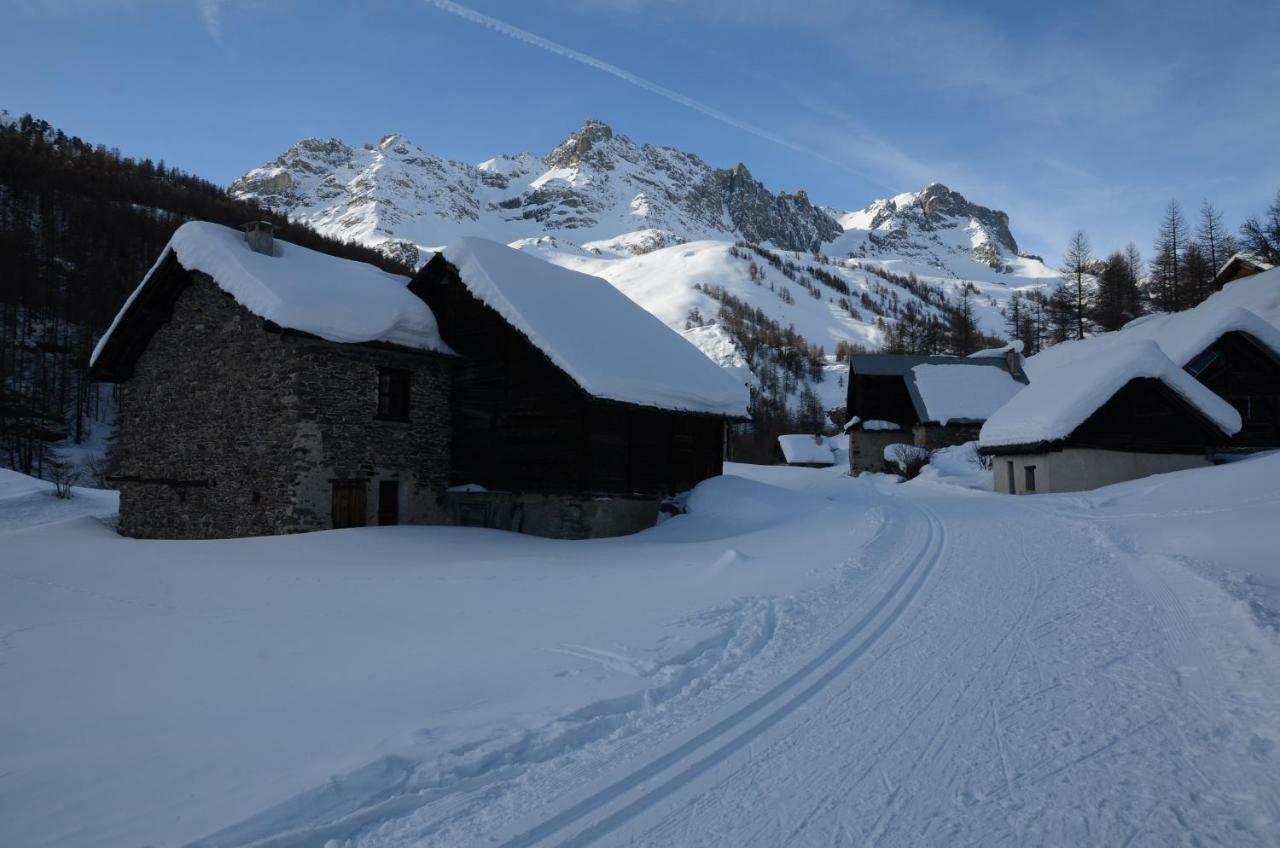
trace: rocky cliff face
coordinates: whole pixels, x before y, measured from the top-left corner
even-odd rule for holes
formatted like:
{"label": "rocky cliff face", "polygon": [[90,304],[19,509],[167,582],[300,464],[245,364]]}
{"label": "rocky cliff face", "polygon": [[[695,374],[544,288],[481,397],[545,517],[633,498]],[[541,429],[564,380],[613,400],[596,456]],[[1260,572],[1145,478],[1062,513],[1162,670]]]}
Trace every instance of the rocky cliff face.
{"label": "rocky cliff face", "polygon": [[402,257],[444,244],[458,234],[480,234],[504,241],[549,235],[594,251],[634,254],[694,239],[745,239],[791,250],[809,250],[840,235],[841,227],[829,213],[812,205],[804,192],[773,194],[741,164],[732,169],[714,169],[696,155],[666,147],[638,145],[600,121],[589,120],[546,155],[500,156],[475,166],[428,154],[398,134],[359,149],[338,139],[300,141],[271,163],[247,173],[230,186],[234,196],[253,197],[274,209],[306,221],[327,234],[373,243]]}

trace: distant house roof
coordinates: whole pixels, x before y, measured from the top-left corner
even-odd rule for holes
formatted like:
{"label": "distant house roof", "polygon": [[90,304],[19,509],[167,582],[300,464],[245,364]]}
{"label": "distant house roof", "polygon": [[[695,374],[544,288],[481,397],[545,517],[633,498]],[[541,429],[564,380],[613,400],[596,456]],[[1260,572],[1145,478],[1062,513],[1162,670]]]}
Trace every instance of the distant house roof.
{"label": "distant house roof", "polygon": [[369,264],[336,257],[276,239],[273,256],[251,251],[242,232],[216,224],[194,221],[180,225],[150,271],[132,293],[96,347],[90,361],[99,379],[121,379],[132,366],[126,360],[142,351],[136,344],[127,344],[130,331],[155,330],[145,318],[147,301],[167,302],[171,308],[176,293],[156,291],[170,281],[161,271],[174,262],[187,271],[202,271],[246,310],[280,327],[343,343],[381,342],[424,351],[452,354],[441,338],[431,308],[407,290],[408,278],[388,273]]}
{"label": "distant house roof", "polygon": [[1030,446],[1064,440],[1129,382],[1143,378],[1158,379],[1228,437],[1241,429],[1241,416],[1230,404],[1209,390],[1168,357],[1158,344],[1148,339],[1136,338],[1123,344],[1095,345],[1079,344],[1065,352],[1053,367],[1033,372],[1031,384],[992,415],[982,427],[978,443],[981,448]]}
{"label": "distant house roof", "polygon": [[778,441],[786,463],[793,465],[812,465],[827,466],[834,465],[836,460],[832,445],[826,438],[805,434],[779,435]]}
{"label": "distant house roof", "polygon": [[981,357],[926,356],[891,354],[856,354],[850,357],[850,394],[848,408],[854,413],[854,379],[857,375],[874,376],[898,376],[902,378],[918,422],[943,424],[977,424],[984,421],[1026,385],[1026,376],[1013,376],[1003,349]]}
{"label": "distant house roof", "polygon": [[750,394],[745,384],[714,363],[686,340],[603,279],[563,268],[501,244],[478,238],[462,238],[443,250],[443,259],[453,265],[467,290],[525,336],[580,387],[594,397],[659,408],[745,418]]}
{"label": "distant house roof", "polygon": [[1274,265],[1256,254],[1249,252],[1237,252],[1226,261],[1216,273],[1213,282],[1216,288],[1220,288],[1226,283],[1242,277],[1251,275],[1272,269]]}

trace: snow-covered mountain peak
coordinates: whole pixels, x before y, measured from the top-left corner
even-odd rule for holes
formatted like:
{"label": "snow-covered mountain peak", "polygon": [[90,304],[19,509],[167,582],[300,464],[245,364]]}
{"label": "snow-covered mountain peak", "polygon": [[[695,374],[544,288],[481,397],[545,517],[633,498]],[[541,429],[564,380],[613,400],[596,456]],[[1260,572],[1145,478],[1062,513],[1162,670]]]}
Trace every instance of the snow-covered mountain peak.
{"label": "snow-covered mountain peak", "polygon": [[859,211],[836,215],[847,233],[863,233],[862,244],[850,245],[854,255],[879,256],[889,253],[913,255],[962,252],[997,270],[1011,269],[1020,255],[1017,243],[1009,228],[1009,216],[1004,212],[976,204],[942,183],[934,182],[917,192],[902,193],[891,198],[875,200]]}

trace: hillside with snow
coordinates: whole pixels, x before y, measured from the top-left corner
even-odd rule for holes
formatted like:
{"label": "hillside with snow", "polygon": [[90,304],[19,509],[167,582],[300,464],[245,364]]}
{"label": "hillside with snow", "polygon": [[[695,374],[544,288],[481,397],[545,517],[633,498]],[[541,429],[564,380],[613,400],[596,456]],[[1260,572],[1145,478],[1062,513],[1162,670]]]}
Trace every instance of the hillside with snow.
{"label": "hillside with snow", "polygon": [[[779,367],[776,394],[791,404],[811,385],[826,409],[844,405],[843,386],[834,352],[842,342],[875,350],[905,309],[943,321],[967,288],[979,331],[995,336],[1004,332],[1002,308],[1014,291],[1043,288],[1058,276],[1038,258],[1020,252],[1005,213],[978,205],[939,183],[850,211],[814,206],[804,191],[774,193],[754,178],[744,163],[728,169],[713,167],[695,154],[649,144],[639,145],[600,122],[590,120],[546,154],[501,155],[475,165],[435,156],[398,134],[359,147],[337,139],[300,141],[272,162],[252,170],[231,185],[232,196],[251,199],[335,237],[360,241],[415,266],[459,236],[482,236],[532,252],[551,262],[603,277],[711,356],[769,393]],[[793,348],[805,350],[803,367],[782,362]],[[793,331],[780,346],[776,339],[789,327]]]}

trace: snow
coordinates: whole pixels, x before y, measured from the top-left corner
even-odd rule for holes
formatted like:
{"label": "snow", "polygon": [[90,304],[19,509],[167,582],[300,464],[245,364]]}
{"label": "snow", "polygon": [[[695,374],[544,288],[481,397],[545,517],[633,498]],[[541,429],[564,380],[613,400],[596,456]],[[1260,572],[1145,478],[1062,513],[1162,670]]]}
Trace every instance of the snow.
{"label": "snow", "polygon": [[1024,384],[1014,379],[1011,374],[1002,368],[985,366],[977,367],[962,365],[924,364],[912,367],[913,381],[927,412],[921,420],[934,421],[945,425],[953,421],[984,421],[1024,388]]}
{"label": "snow", "polygon": [[120,538],[97,519],[114,495],[49,498],[46,484],[0,474],[0,727],[0,843],[36,848],[118,845],[302,846],[613,845],[1229,844],[1273,845],[1280,817],[1280,639],[1277,635],[1280,455],[1074,493],[1017,500],[923,476],[902,486],[883,474],[852,478],[837,470],[732,465],[689,495],[689,512],[635,537],[567,543],[472,528],[392,527],[213,542],[147,542]]}
{"label": "snow", "polygon": [[1015,396],[985,422],[978,441],[982,447],[1026,445],[1066,438],[1095,411],[1131,380],[1142,378],[1158,378],[1228,435],[1238,432],[1241,426],[1240,414],[1225,401],[1207,389],[1166,356],[1156,342],[1139,339],[1124,344],[1073,345],[1070,357],[1063,356],[1052,369],[1040,369],[1033,375],[1031,384]]}
{"label": "snow", "polygon": [[875,419],[872,419],[861,422],[861,429],[875,431],[893,431],[902,429],[899,425],[893,422]]}
{"label": "snow", "polygon": [[1139,340],[1154,341],[1175,364],[1184,366],[1226,332],[1239,331],[1247,334],[1280,357],[1280,268],[1233,281],[1192,309],[1170,314],[1156,313],[1135,319],[1118,331],[1100,334],[1089,339],[1066,342],[1047,348],[1026,361],[1026,368],[1032,380],[1072,360],[1082,349],[1093,351],[1120,346]]}
{"label": "snow", "polygon": [[957,445],[944,447],[932,451],[929,462],[921,471],[917,480],[950,485],[990,492],[993,488],[993,479],[990,463],[984,468],[977,451],[978,443],[973,441]]}
{"label": "snow", "polygon": [[605,281],[546,262],[537,257],[485,239],[462,238],[445,249],[444,255],[456,268],[469,291],[527,337],[582,388],[596,397],[667,409],[746,417],[748,398],[746,385],[714,364],[694,347]]}
{"label": "snow", "polygon": [[1023,343],[1021,339],[1016,339],[1001,347],[983,349],[970,354],[968,358],[983,358],[1002,357],[1011,351],[1021,354],[1023,350]]}
{"label": "snow", "polygon": [[240,231],[207,222],[192,221],[179,226],[159,258],[125,304],[95,348],[91,361],[96,361],[114,331],[160,266],[172,254],[186,270],[204,272],[248,311],[282,327],[309,333],[330,341],[345,343],[383,342],[443,353],[452,353],[440,338],[435,318],[426,304],[407,290],[408,278],[383,271],[369,264],[334,257],[276,239],[276,255],[268,256],[250,250]]}
{"label": "snow", "polygon": [[835,464],[835,456],[832,448],[822,436],[816,436],[805,434],[779,435],[778,441],[786,462],[792,464],[831,465]]}

